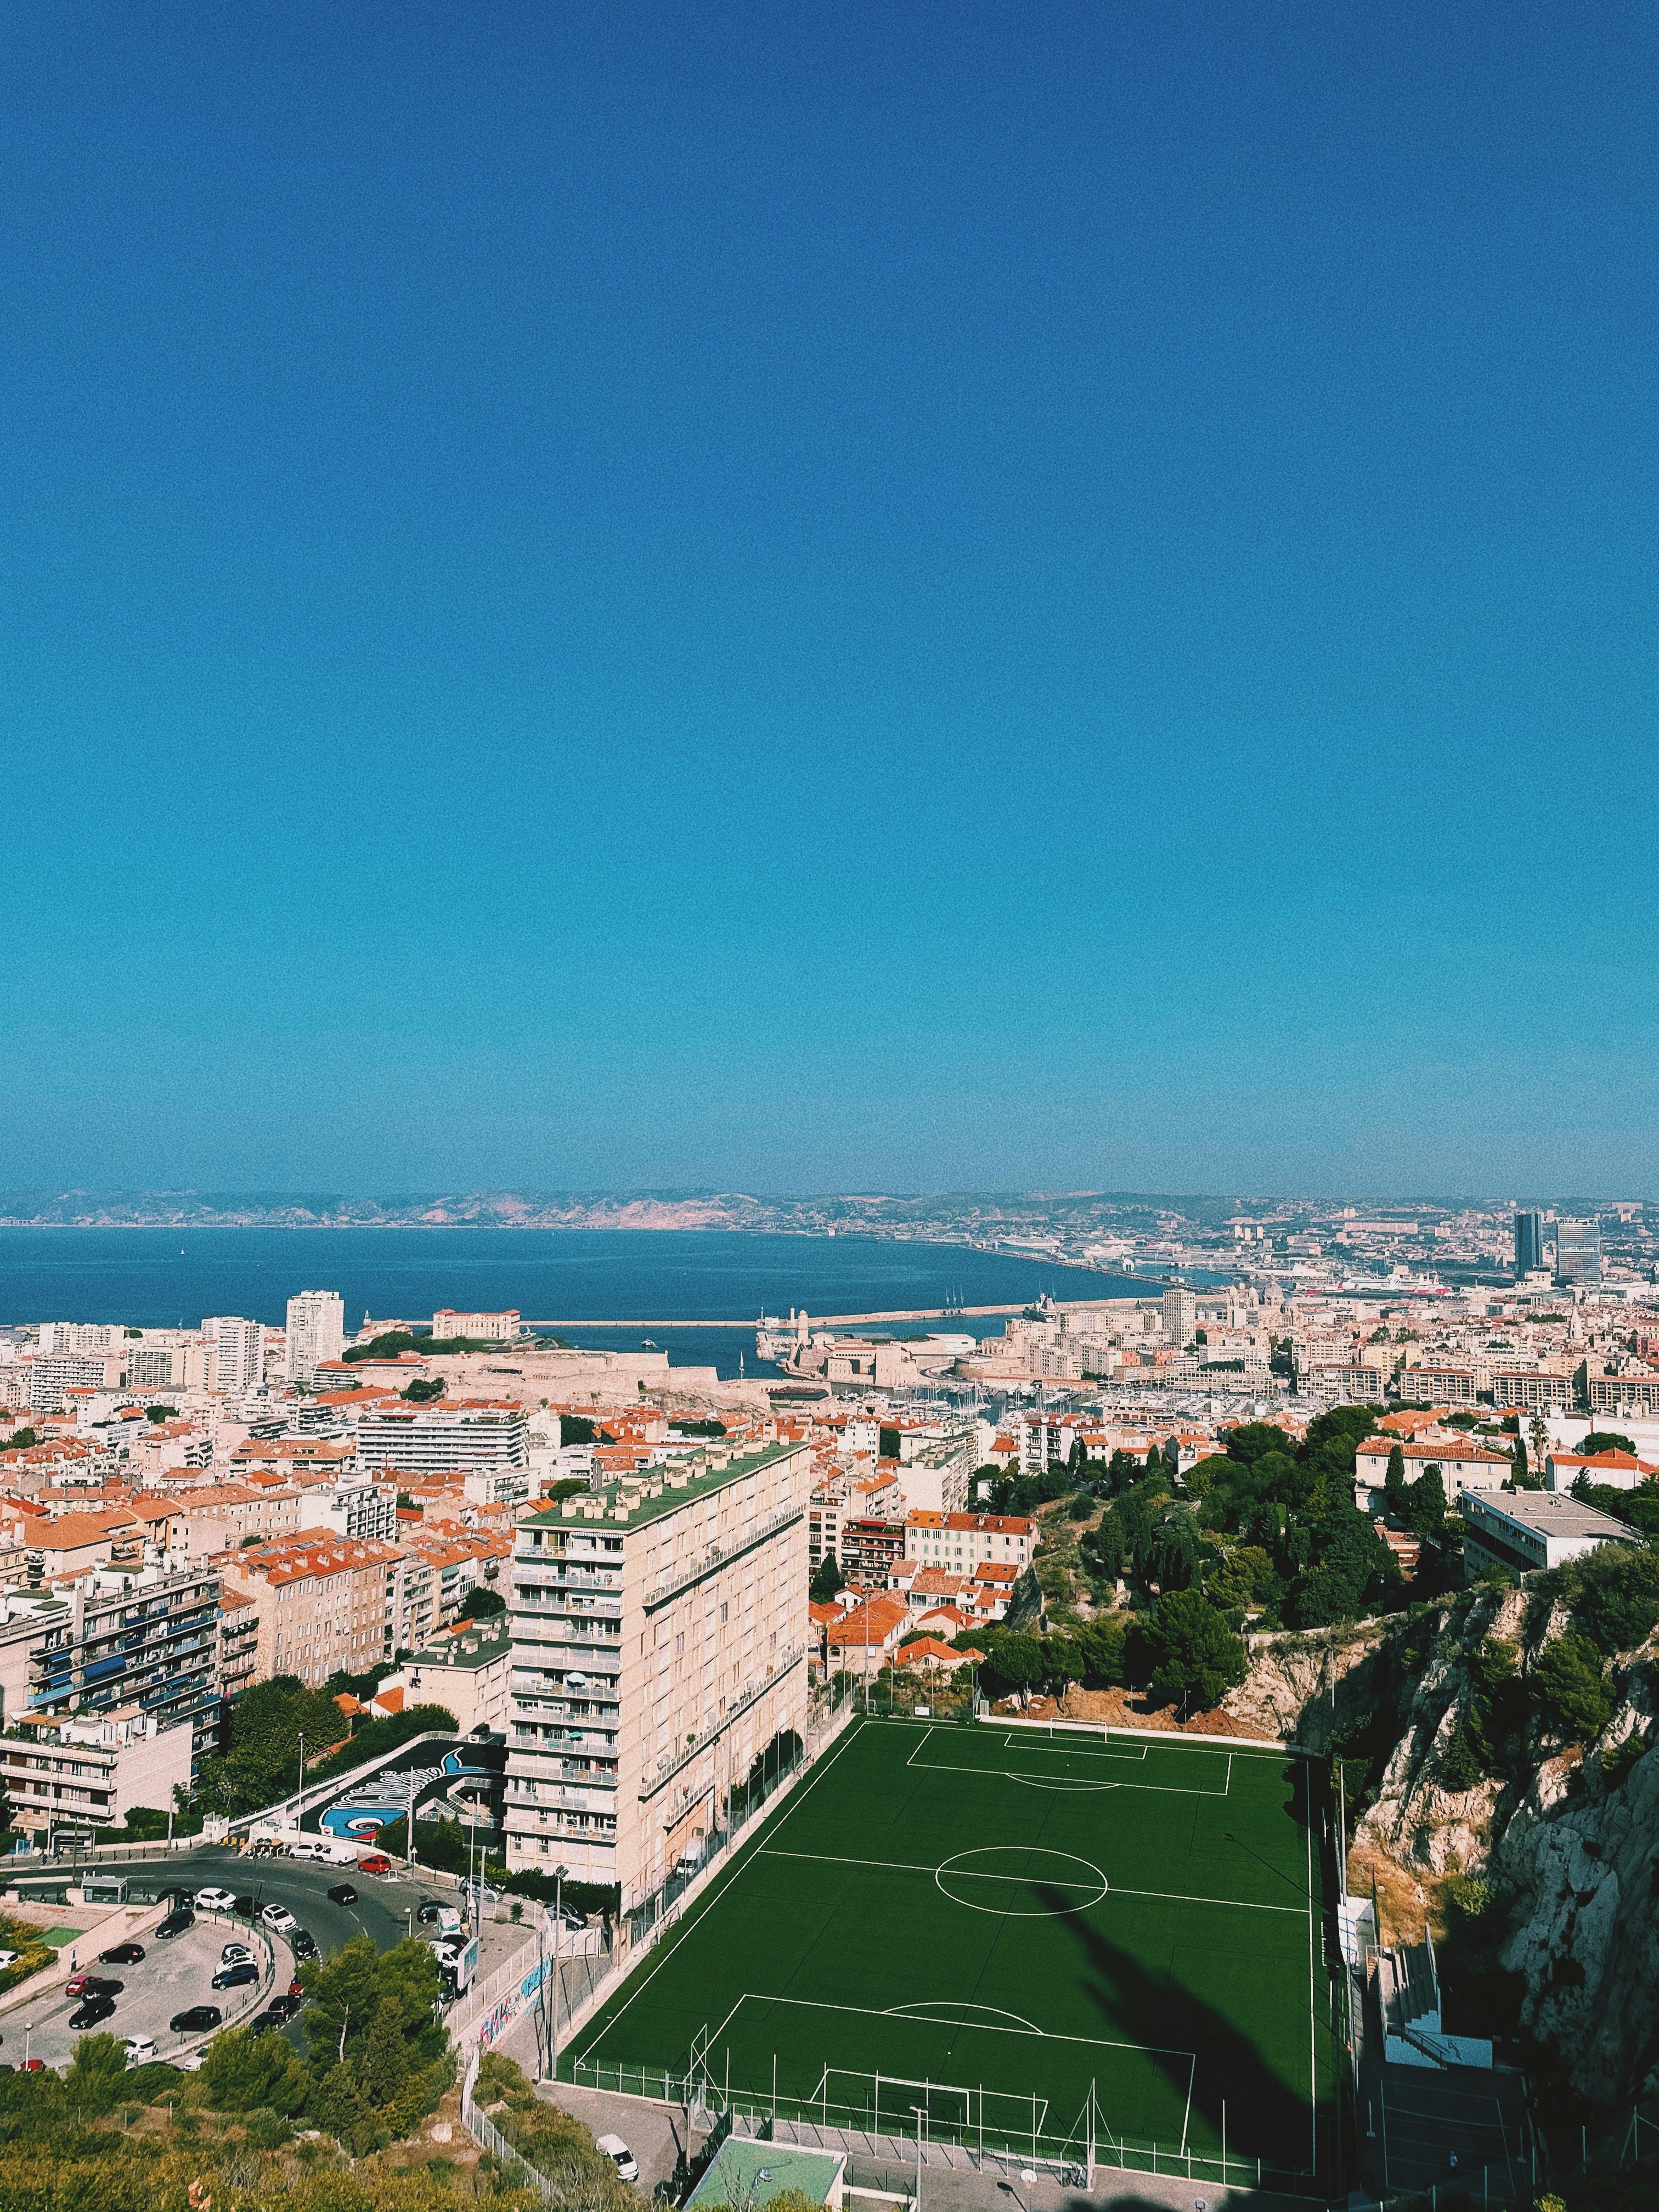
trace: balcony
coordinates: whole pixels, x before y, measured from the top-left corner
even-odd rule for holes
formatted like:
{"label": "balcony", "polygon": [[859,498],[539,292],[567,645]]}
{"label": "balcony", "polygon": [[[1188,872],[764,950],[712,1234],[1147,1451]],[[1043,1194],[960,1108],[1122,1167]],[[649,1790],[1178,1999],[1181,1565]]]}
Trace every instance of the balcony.
{"label": "balcony", "polygon": [[786,1506],[769,1519],[748,1528],[723,1544],[710,1547],[701,1559],[674,1566],[663,1574],[643,1600],[644,1611],[652,1612],[721,1567],[739,1558],[781,1529],[805,1518],[805,1506]]}
{"label": "balcony", "polygon": [[716,1743],[735,1719],[776,1685],[803,1659],[803,1647],[791,1646],[779,1659],[769,1674],[747,1689],[739,1698],[728,1705],[714,1727],[696,1737],[680,1753],[668,1763],[639,1790],[639,1802],[645,1802],[662,1790],[684,1769]]}

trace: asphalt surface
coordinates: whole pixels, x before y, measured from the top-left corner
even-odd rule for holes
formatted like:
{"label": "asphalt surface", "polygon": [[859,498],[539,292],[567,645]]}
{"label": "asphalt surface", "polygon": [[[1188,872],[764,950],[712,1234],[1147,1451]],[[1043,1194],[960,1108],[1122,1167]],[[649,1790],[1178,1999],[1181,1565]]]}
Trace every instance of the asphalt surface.
{"label": "asphalt surface", "polygon": [[[426,1885],[417,1866],[410,1880],[400,1864],[389,1877],[367,1876],[352,1866],[328,1866],[273,1856],[246,1857],[220,1847],[124,1863],[106,1869],[127,1878],[132,1893],[177,1887],[196,1891],[211,1887],[286,1906],[325,1956],[365,1933],[384,1951],[410,1933],[410,1912],[428,1897],[453,1903],[451,1890]],[[97,2024],[96,2032],[155,2037],[157,2057],[164,2060],[200,2039],[173,2034],[167,2025],[173,2014],[199,2002],[217,2005],[229,2025],[252,2013],[247,1988],[216,1992],[210,1987],[224,1943],[244,1939],[262,1960],[261,1948],[236,1915],[198,1911],[195,1926],[180,1937],[156,1942],[151,1913],[132,1938],[144,1945],[146,1960],[135,1966],[97,1965],[96,1953],[126,1936],[126,1916],[118,1911],[78,1946],[80,1969],[124,1982],[114,2014]],[[81,2036],[67,2025],[81,2000],[64,1996],[65,1961],[33,1999],[5,2014],[3,2059],[21,2066],[26,2052],[56,2069],[70,2063]],[[277,1974],[255,1993],[261,1999],[286,1990],[292,1970],[286,1937],[276,1936]],[[358,1890],[355,1905],[336,1905],[325,1893],[343,1881]],[[301,2027],[296,2018],[285,2031],[298,2045]]]}

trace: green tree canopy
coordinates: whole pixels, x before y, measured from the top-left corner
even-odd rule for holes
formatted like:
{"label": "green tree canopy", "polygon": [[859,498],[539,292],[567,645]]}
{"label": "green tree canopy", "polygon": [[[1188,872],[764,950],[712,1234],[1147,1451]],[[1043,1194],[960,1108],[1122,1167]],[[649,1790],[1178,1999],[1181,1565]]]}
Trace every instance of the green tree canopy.
{"label": "green tree canopy", "polygon": [[127,2055],[124,2040],[112,2033],[97,2033],[83,2036],[77,2045],[66,2078],[66,2087],[72,2102],[85,2112],[100,2113],[112,2109],[125,2084]]}
{"label": "green tree canopy", "polygon": [[1547,1711],[1567,1734],[1587,1744],[1604,1729],[1613,1711],[1613,1698],[1603,1677],[1601,1656],[1588,1638],[1571,1629],[1548,1644],[1534,1664],[1530,1681]]}
{"label": "green tree canopy", "polygon": [[819,1605],[830,1603],[846,1586],[846,1581],[835,1553],[828,1551],[812,1577],[809,1587],[810,1601]]}
{"label": "green tree canopy", "polygon": [[1228,1690],[1244,1680],[1248,1669],[1248,1656],[1243,1641],[1229,1629],[1218,1613],[1195,1589],[1167,1591],[1160,1597],[1147,1632],[1152,1653],[1154,1685],[1162,1694],[1172,1698],[1188,1696],[1206,1709],[1218,1704]]}
{"label": "green tree canopy", "polygon": [[268,2109],[288,2118],[299,2112],[311,2090],[311,2076],[303,2061],[285,2037],[273,2029],[255,2035],[245,2028],[232,2028],[216,2036],[205,2054],[201,2075],[204,2100],[212,2110],[238,2113]]}

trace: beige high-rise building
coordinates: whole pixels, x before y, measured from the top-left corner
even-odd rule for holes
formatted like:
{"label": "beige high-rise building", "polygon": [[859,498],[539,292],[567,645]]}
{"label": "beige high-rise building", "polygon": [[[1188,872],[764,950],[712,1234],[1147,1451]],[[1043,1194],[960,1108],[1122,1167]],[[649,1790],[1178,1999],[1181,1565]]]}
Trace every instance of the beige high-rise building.
{"label": "beige high-rise building", "polygon": [[312,1389],[319,1364],[339,1361],[344,1344],[343,1304],[339,1293],[311,1289],[288,1300],[286,1337],[289,1380],[301,1389]]}
{"label": "beige high-rise building", "polygon": [[623,1910],[652,1891],[723,1817],[724,1798],[777,1735],[804,1726],[808,1693],[803,1629],[808,1579],[806,1514],[811,1463],[807,1446],[788,1443],[734,1457],[722,1449],[570,1498],[518,1524],[513,1566],[513,1663],[506,1811],[509,1866],[564,1869],[572,1880],[621,1886]]}

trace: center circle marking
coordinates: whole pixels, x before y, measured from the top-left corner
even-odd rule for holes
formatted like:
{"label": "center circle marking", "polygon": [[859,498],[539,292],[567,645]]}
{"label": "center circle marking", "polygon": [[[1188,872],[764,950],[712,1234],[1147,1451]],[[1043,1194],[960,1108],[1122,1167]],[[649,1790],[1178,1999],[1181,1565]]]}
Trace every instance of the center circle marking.
{"label": "center circle marking", "polygon": [[[1011,1845],[981,1847],[954,1856],[935,1869],[935,1881],[942,1893],[962,1906],[1004,1917],[1059,1917],[1087,1910],[1107,1894],[1109,1885],[1104,1874],[1091,1863],[1074,1855],[1040,1847]],[[1021,1905],[1009,1902],[1009,1890],[1016,1885],[1031,1887],[1047,1885],[1062,1894],[1067,1901],[1056,1905]]]}

